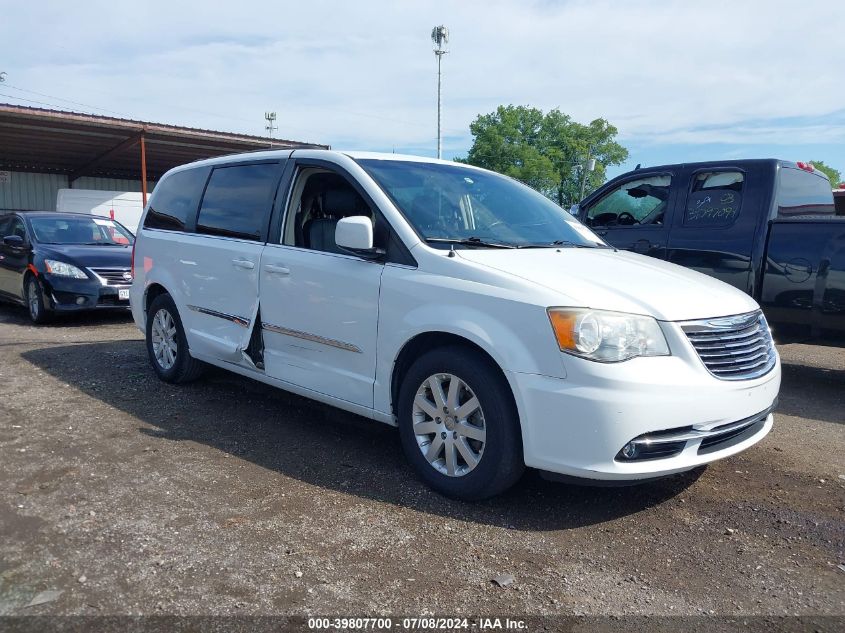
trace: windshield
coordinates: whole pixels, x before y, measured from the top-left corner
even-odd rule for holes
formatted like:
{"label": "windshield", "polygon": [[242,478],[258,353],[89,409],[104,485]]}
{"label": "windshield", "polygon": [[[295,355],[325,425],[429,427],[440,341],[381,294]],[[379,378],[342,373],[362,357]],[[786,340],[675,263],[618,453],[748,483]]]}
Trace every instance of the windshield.
{"label": "windshield", "polygon": [[357,161],[387,194],[420,235],[432,245],[447,248],[454,244],[470,247],[501,246],[524,247],[557,246],[606,247],[605,243],[568,213],[534,190],[511,179],[495,173],[449,164],[388,160],[365,159]]}
{"label": "windshield", "polygon": [[67,216],[68,217],[30,217],[30,222],[36,242],[51,244],[86,245],[129,245],[133,243],[134,237],[128,230],[118,223],[110,219],[95,217],[89,217]]}

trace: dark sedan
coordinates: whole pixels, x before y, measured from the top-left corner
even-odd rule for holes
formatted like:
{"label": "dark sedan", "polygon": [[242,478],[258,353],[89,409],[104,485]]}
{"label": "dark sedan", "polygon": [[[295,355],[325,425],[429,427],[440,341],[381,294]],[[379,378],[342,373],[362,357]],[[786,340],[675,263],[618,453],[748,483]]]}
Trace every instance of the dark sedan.
{"label": "dark sedan", "polygon": [[129,307],[129,287],[131,283],[131,255],[134,237],[130,231],[115,221],[93,215],[49,212],[23,212],[0,216],[0,297],[27,306],[32,321],[43,324],[53,313],[106,309],[125,309]]}

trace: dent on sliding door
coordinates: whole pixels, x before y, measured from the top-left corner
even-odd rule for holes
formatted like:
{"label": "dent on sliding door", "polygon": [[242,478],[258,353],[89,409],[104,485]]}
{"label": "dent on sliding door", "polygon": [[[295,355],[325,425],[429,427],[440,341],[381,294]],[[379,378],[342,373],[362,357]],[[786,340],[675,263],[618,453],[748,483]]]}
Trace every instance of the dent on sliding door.
{"label": "dent on sliding door", "polygon": [[212,172],[200,205],[196,223],[196,235],[186,235],[180,246],[185,260],[193,263],[183,269],[183,278],[187,287],[186,298],[190,315],[187,323],[192,349],[225,361],[249,365],[243,351],[248,348],[258,310],[258,289],[260,260],[281,168],[278,161],[217,166]]}

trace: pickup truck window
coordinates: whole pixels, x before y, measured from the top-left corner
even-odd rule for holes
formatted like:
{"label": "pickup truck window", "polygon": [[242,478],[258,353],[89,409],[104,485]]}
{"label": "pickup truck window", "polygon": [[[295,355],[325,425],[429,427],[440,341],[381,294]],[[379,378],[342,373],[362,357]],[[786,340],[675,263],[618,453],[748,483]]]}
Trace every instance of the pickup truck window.
{"label": "pickup truck window", "polygon": [[456,165],[407,161],[361,159],[359,163],[385,192],[416,230],[432,247],[441,248],[461,247],[474,248],[563,246],[568,247],[606,247],[603,241],[565,211],[544,196],[512,179],[493,173]]}
{"label": "pickup truck window", "polygon": [[813,173],[799,169],[782,166],[779,170],[779,179],[777,191],[777,217],[793,217],[803,215],[834,215],[835,211],[831,185],[827,179]]}
{"label": "pickup truck window", "polygon": [[588,209],[586,221],[589,226],[605,226],[620,227],[650,225],[662,225],[669,198],[671,179],[670,175],[660,175],[628,181],[613,189]]}
{"label": "pickup truck window", "polygon": [[692,188],[687,200],[683,222],[685,226],[725,227],[734,223],[738,216],[741,208],[744,179],[743,173],[738,171],[700,172],[693,177]]}
{"label": "pickup truck window", "polygon": [[278,165],[274,163],[259,163],[214,169],[203,198],[197,222],[197,232],[207,234],[253,240],[260,240],[266,228],[271,210],[273,194],[277,180]]}

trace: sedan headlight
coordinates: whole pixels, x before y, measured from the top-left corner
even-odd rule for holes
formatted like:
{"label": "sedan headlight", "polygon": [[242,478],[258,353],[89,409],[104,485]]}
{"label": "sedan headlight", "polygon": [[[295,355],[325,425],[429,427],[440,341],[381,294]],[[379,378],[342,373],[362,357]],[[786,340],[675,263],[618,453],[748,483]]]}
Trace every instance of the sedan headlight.
{"label": "sedan headlight", "polygon": [[44,260],[47,272],[58,276],[62,276],[80,279],[88,279],[88,275],[79,268],[68,263],[56,260],[46,259]]}
{"label": "sedan headlight", "polygon": [[615,312],[576,308],[548,308],[548,314],[560,349],[565,352],[591,360],[602,362],[619,362],[639,356],[664,356],[670,353],[665,337],[656,320],[652,317]]}

